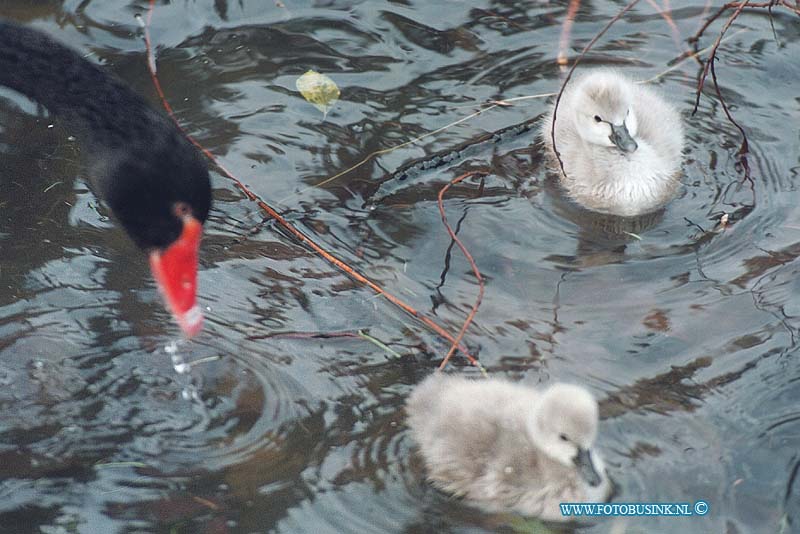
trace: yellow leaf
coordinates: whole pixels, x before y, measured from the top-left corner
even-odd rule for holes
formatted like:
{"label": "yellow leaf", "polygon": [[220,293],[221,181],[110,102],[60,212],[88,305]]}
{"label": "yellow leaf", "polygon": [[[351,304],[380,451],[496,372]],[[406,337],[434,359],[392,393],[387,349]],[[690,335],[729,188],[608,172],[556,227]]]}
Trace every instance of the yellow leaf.
{"label": "yellow leaf", "polygon": [[324,118],[340,96],[340,90],[334,81],[327,76],[319,73],[313,70],[309,70],[296,80],[296,87],[305,99],[312,104],[324,114]]}

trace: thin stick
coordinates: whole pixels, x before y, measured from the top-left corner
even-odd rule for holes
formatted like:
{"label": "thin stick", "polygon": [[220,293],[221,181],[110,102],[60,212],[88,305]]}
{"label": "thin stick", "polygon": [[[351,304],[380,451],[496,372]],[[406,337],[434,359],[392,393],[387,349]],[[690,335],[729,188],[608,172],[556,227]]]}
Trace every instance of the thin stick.
{"label": "thin stick", "polygon": [[710,51],[709,56],[698,83],[695,102],[692,114],[693,116],[697,111],[704,84],[710,68],[715,59],[717,50],[725,33],[742,11],[748,4],[749,0],[740,3],[736,10],[726,22]]}
{"label": "thin stick", "polygon": [[[709,26],[727,10],[735,8],[747,8],[751,9],[760,8],[770,8],[777,4],[772,2],[731,2],[723,5],[710,17],[704,22],[694,36],[691,37],[687,40],[691,43],[697,42]],[[784,0],[778,4],[795,13],[800,15],[800,5],[796,6],[792,6],[788,1]]]}
{"label": "thin stick", "polygon": [[371,336],[363,331],[364,330],[359,330],[357,334],[360,338],[365,340],[371,343],[380,348],[389,354],[393,357],[397,359],[401,359],[402,355],[385,344],[376,338]]}
{"label": "thin stick", "polygon": [[562,67],[566,66],[568,62],[567,55],[567,48],[569,44],[571,29],[574,23],[574,20],[581,3],[581,0],[570,0],[565,20],[563,22],[559,40],[559,51],[557,57],[557,64]]}
{"label": "thin stick", "polygon": [[646,0],[659,14],[664,20],[670,28],[674,43],[678,49],[682,49],[682,38],[679,30],[670,13],[669,0],[663,0],[664,4],[663,8],[656,3],[655,0]]}
{"label": "thin stick", "polygon": [[[685,62],[690,59],[698,58],[703,54],[709,51],[713,47],[710,44],[709,46],[696,52],[692,51],[688,51],[681,55],[677,61],[673,65],[662,71],[652,77],[645,80],[638,81],[635,83],[644,84],[651,83],[676,70]],[[742,33],[749,31],[747,28],[742,28],[731,34],[726,36],[722,41],[723,43]]]}
{"label": "thin stick", "polygon": [[[467,178],[475,176],[485,176],[487,173],[480,171],[472,171],[461,175],[453,179],[440,190],[438,194],[438,206],[442,221],[449,235],[462,252],[470,265],[478,283],[479,288],[477,298],[447,354],[439,366],[439,370],[443,370],[456,350],[473,320],[483,299],[485,284],[482,276],[472,256],[453,230],[449,224],[444,210],[443,199],[445,193],[454,185],[459,183]],[[483,374],[487,374],[485,370],[482,366],[478,366]]]}
{"label": "thin stick", "polygon": [[742,136],[742,142],[739,150],[737,154],[739,157],[745,172],[745,178],[752,183],[752,179],[750,175],[750,170],[747,156],[749,149],[748,139],[744,130],[738,122],[733,118],[723,97],[719,87],[715,71],[715,63],[712,59],[710,62],[710,70],[715,89],[720,103],[728,119],[740,132]]}

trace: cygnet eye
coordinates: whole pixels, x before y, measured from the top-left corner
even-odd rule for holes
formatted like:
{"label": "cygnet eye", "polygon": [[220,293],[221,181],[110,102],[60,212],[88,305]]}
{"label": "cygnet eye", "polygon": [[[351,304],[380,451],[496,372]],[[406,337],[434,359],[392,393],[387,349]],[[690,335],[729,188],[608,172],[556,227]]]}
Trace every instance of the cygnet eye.
{"label": "cygnet eye", "polygon": [[559,435],[559,438],[563,441],[569,441],[569,440],[565,433],[564,435],[563,433]]}
{"label": "cygnet eye", "polygon": [[599,115],[595,115],[594,118],[595,122],[599,123],[603,121]]}

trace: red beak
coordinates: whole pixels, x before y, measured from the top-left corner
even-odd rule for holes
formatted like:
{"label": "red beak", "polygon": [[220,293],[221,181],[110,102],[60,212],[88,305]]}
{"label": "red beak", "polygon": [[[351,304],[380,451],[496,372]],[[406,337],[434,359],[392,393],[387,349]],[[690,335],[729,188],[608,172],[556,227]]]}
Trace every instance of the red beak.
{"label": "red beak", "polygon": [[196,303],[197,275],[199,247],[202,233],[202,224],[189,214],[183,217],[183,230],[178,239],[164,250],[150,252],[151,271],[168,308],[187,337],[192,337],[202,329],[203,318],[202,313]]}

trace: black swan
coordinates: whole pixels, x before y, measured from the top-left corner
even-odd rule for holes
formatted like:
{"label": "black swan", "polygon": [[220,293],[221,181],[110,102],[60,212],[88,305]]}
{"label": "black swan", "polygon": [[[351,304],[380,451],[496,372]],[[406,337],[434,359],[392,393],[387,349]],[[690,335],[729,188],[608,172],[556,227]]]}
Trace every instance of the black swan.
{"label": "black swan", "polygon": [[198,252],[203,225],[211,208],[211,190],[209,174],[203,158],[168,117],[152,108],[145,100],[112,74],[40,31],[0,19],[0,84],[25,95],[43,106],[52,114],[71,123],[81,134],[93,188],[135,243],[149,254],[151,270],[168,307],[187,336],[192,336],[202,328],[202,315],[196,302]]}

